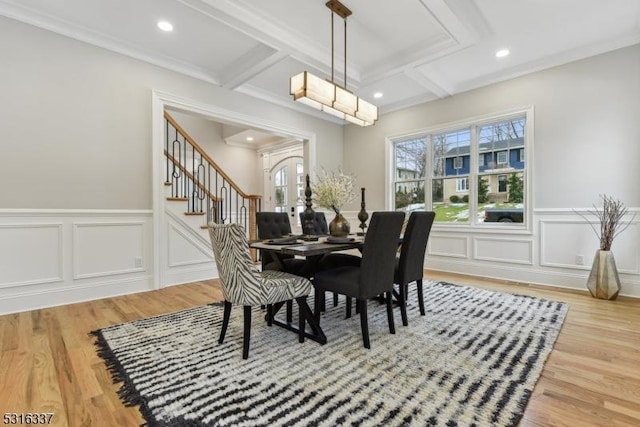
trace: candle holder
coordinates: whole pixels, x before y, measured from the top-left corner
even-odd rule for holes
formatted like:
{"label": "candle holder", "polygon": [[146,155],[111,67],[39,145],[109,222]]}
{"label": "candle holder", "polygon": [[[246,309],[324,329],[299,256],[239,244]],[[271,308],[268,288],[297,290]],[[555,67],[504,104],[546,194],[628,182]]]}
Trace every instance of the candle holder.
{"label": "candle holder", "polygon": [[369,217],[369,216],[365,209],[365,189],[363,186],[361,189],[361,209],[358,214],[357,218],[361,221],[360,222],[359,228],[363,231],[357,233],[358,236],[364,236],[365,234],[365,229],[367,226],[366,221]]}
{"label": "candle holder", "polygon": [[[310,179],[309,174],[306,174],[305,199],[305,205],[306,207],[303,214],[303,221],[304,223],[303,230],[309,230],[313,228],[313,222],[315,218],[315,212],[312,208],[312,192],[310,184]],[[303,233],[302,239],[306,241],[318,240],[316,237]]]}

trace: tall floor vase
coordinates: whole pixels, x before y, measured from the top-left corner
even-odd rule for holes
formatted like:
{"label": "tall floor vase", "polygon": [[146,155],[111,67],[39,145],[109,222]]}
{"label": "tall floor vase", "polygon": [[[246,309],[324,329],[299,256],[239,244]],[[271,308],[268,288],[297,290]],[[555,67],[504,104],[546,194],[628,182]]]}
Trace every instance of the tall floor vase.
{"label": "tall floor vase", "polygon": [[620,290],[620,281],[612,251],[598,250],[595,255],[592,268],[587,282],[587,286],[592,296],[601,299],[613,300],[617,297]]}

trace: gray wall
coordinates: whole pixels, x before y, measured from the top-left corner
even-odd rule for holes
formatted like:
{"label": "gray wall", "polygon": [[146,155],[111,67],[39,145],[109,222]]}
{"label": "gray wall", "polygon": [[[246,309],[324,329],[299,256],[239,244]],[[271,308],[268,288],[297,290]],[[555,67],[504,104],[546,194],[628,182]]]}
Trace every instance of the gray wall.
{"label": "gray wall", "polygon": [[367,187],[367,204],[371,210],[385,208],[384,199],[385,137],[406,133],[523,106],[534,105],[535,135],[533,185],[533,209],[554,208],[589,207],[594,203],[599,203],[599,193],[606,193],[619,197],[628,207],[640,207],[640,125],[640,44],[631,47],[532,74],[519,78],[384,115],[375,126],[366,128],[351,126],[345,128],[344,168],[358,176],[358,184]]}
{"label": "gray wall", "polygon": [[237,93],[100,48],[0,16],[0,94],[0,146],[2,161],[0,180],[3,184],[0,208],[79,209],[152,209],[151,158],[151,92],[155,89],[202,103],[206,102],[228,110],[313,133],[317,136],[317,163],[332,168],[342,163],[343,127]]}

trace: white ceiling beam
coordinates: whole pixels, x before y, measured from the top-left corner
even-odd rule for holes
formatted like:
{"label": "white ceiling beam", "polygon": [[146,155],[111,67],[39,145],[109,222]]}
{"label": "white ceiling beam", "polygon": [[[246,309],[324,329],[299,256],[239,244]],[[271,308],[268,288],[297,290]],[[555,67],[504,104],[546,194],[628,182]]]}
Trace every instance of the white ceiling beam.
{"label": "white ceiling beam", "polygon": [[404,72],[405,75],[426,89],[434,94],[439,98],[443,98],[452,95],[453,91],[450,89],[445,88],[442,84],[439,84],[429,78],[423,73],[419,71],[414,68],[407,68]]}
{"label": "white ceiling beam", "polygon": [[284,26],[281,21],[274,21],[255,12],[243,2],[214,0],[176,0],[250,37],[256,41],[266,45],[278,51],[287,52],[296,59],[322,71],[331,70],[331,55],[328,47],[322,46],[312,38]]}
{"label": "white ceiling beam", "polygon": [[278,51],[266,45],[259,45],[247,52],[223,70],[221,80],[222,86],[232,90],[245,83],[260,73],[284,59],[288,57],[288,54],[282,51]]}

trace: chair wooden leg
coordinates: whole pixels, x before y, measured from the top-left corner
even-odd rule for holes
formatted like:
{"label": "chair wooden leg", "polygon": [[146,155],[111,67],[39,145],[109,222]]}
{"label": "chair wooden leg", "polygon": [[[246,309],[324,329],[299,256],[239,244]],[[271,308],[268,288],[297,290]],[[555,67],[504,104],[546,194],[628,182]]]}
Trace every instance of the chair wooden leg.
{"label": "chair wooden leg", "polygon": [[357,299],[356,302],[356,306],[359,307],[362,334],[364,347],[370,350],[370,345],[368,325],[367,306],[367,300],[363,300]]}
{"label": "chair wooden leg", "polygon": [[307,303],[307,296],[295,298],[298,304],[299,311],[298,309],[298,328],[299,342],[304,344],[305,336],[304,334],[306,325],[306,315],[304,307]]}
{"label": "chair wooden leg", "polygon": [[243,359],[247,359],[249,352],[250,333],[251,321],[251,306],[244,306],[244,323],[243,346]]}
{"label": "chair wooden leg", "polygon": [[416,281],[417,289],[418,300],[419,304],[420,314],[425,317],[425,310],[423,292],[423,281],[424,280],[420,279]]}
{"label": "chair wooden leg", "polygon": [[386,306],[389,328],[389,330],[391,334],[395,334],[395,324],[393,315],[392,296],[392,291],[387,291],[386,293],[385,291]]}
{"label": "chair wooden leg", "polygon": [[347,319],[351,317],[352,315],[352,297],[347,296],[346,299],[346,317]]}
{"label": "chair wooden leg", "polygon": [[335,308],[338,304],[338,294],[339,293],[335,292],[333,294],[333,305]]}
{"label": "chair wooden leg", "polygon": [[224,303],[224,309],[222,326],[220,334],[218,343],[221,344],[223,343],[230,317],[231,309],[232,305],[231,302],[225,300]]}
{"label": "chair wooden leg", "polygon": [[407,307],[407,285],[403,284],[399,284],[399,295],[398,302],[400,306],[402,322],[403,326],[408,326]]}
{"label": "chair wooden leg", "polygon": [[286,302],[286,321],[289,323],[293,322],[292,321],[293,302],[294,301],[290,300]]}
{"label": "chair wooden leg", "polygon": [[268,304],[267,307],[267,313],[266,318],[267,322],[267,326],[272,326],[273,322],[274,314],[274,308],[272,304]]}

